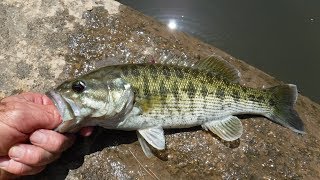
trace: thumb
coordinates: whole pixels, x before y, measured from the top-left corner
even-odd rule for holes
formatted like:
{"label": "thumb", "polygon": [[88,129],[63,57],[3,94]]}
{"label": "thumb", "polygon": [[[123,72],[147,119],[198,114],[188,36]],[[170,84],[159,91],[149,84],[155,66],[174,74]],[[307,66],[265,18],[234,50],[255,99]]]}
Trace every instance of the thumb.
{"label": "thumb", "polygon": [[21,132],[30,133],[36,131],[34,130],[43,129],[51,129],[49,130],[56,128],[62,121],[62,119],[59,112],[55,106],[56,105],[44,105],[32,104],[33,107],[32,107],[28,113],[26,113],[24,118],[23,118],[25,125],[25,127],[22,126],[20,127],[25,129],[21,129]]}
{"label": "thumb", "polygon": [[[5,107],[2,116],[0,120],[9,126],[14,128],[21,132],[21,133],[28,134],[38,129],[53,129],[59,125],[62,121],[61,117],[56,107],[52,104],[48,102],[48,105],[44,105],[28,101],[23,102],[15,101],[4,101]],[[46,95],[42,97],[47,98]],[[47,100],[46,98],[44,102]]]}

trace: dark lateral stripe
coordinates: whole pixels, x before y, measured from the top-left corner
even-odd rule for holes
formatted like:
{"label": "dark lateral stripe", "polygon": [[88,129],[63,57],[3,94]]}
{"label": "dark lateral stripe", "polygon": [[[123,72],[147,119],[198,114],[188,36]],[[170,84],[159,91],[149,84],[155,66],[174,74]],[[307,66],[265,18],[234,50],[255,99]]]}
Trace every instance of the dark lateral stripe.
{"label": "dark lateral stripe", "polygon": [[224,88],[220,86],[218,86],[217,90],[216,88],[215,96],[220,99],[222,100],[225,99],[225,88]]}
{"label": "dark lateral stripe", "polygon": [[140,76],[140,70],[136,67],[132,69],[132,72],[131,72],[134,77],[136,77]]}
{"label": "dark lateral stripe", "polygon": [[269,105],[272,107],[274,107],[276,104],[276,102],[272,97],[269,101]]}
{"label": "dark lateral stripe", "polygon": [[122,66],[121,65],[121,69],[122,71],[124,76],[128,76],[129,74],[129,70],[128,66],[124,66],[126,65]]}
{"label": "dark lateral stripe", "polygon": [[265,97],[261,95],[257,97],[257,101],[261,103],[265,102]]}
{"label": "dark lateral stripe", "polygon": [[160,96],[162,96],[166,98],[167,97],[167,93],[168,93],[167,89],[163,80],[161,80],[159,86],[159,90]]}
{"label": "dark lateral stripe", "polygon": [[179,105],[180,98],[179,91],[178,81],[174,80],[176,81],[173,81],[171,92],[173,94],[175,101],[175,109],[179,112],[177,113],[181,114],[181,109]]}
{"label": "dark lateral stripe", "polygon": [[184,74],[181,68],[177,67],[175,69],[174,67],[175,74],[178,78],[183,79],[184,78]]}
{"label": "dark lateral stripe", "polygon": [[256,99],[255,95],[251,94],[248,95],[248,100],[252,101],[256,101]]}
{"label": "dark lateral stripe", "polygon": [[190,100],[191,98],[193,100],[195,96],[196,92],[196,90],[194,85],[191,80],[190,82],[189,80],[187,88],[187,94]]}
{"label": "dark lateral stripe", "polygon": [[157,79],[158,75],[158,71],[156,67],[154,66],[156,65],[150,65],[149,68],[150,74],[153,79]]}
{"label": "dark lateral stripe", "polygon": [[187,95],[190,101],[190,108],[189,106],[192,115],[195,115],[194,112],[195,107],[194,100],[196,92],[196,90],[194,85],[191,80],[190,82],[189,80],[187,87]]}
{"label": "dark lateral stripe", "polygon": [[204,99],[205,98],[208,96],[208,90],[206,84],[202,84],[201,87],[201,88],[200,92]]}
{"label": "dark lateral stripe", "polygon": [[208,101],[207,97],[209,96],[209,91],[206,85],[207,84],[203,84],[202,83],[200,92],[203,98],[203,110],[205,111],[207,108]]}
{"label": "dark lateral stripe", "polygon": [[180,101],[179,100],[179,91],[178,82],[177,81],[173,81],[172,87],[171,91],[174,97],[176,102]]}
{"label": "dark lateral stripe", "polygon": [[167,89],[163,80],[161,80],[159,86],[159,92],[161,105],[162,109],[161,107],[161,113],[164,113],[164,110],[166,106],[166,100],[168,93]]}
{"label": "dark lateral stripe", "polygon": [[146,74],[145,76],[144,74],[143,79],[143,93],[146,98],[147,98],[148,100],[151,95],[149,81],[149,79]]}
{"label": "dark lateral stripe", "polygon": [[198,78],[199,74],[200,73],[198,69],[194,69],[192,72],[192,76],[195,78]]}
{"label": "dark lateral stripe", "polygon": [[234,100],[238,102],[239,100],[240,102],[240,94],[239,90],[233,89],[232,92],[232,96]]}
{"label": "dark lateral stripe", "polygon": [[167,77],[171,76],[170,68],[167,66],[163,66],[162,71],[163,75]]}

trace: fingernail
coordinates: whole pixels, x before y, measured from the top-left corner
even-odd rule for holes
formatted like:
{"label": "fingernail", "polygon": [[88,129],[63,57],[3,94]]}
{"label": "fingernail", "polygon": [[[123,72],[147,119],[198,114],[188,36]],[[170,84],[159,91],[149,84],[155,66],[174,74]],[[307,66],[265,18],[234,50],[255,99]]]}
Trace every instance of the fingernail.
{"label": "fingernail", "polygon": [[46,139],[46,137],[44,133],[42,132],[40,131],[42,130],[37,130],[39,131],[35,131],[32,135],[30,139],[32,143],[38,144],[42,144],[45,143]]}
{"label": "fingernail", "polygon": [[10,150],[10,151],[9,153],[11,158],[13,159],[17,159],[21,158],[24,154],[25,153],[25,149],[21,147],[17,146],[13,146]]}

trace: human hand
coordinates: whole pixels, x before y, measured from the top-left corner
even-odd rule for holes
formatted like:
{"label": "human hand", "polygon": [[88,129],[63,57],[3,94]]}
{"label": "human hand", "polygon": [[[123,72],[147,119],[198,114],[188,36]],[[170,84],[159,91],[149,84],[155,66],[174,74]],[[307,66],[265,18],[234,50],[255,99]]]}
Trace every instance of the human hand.
{"label": "human hand", "polygon": [[[71,134],[64,135],[51,130],[58,126],[62,121],[58,111],[50,99],[45,95],[34,93],[23,93],[18,95],[12,96],[0,100],[0,168],[13,174],[20,175],[28,175],[35,174],[43,170],[47,164],[58,158],[62,152],[71,146],[74,142],[75,136]],[[90,135],[92,131],[92,128],[86,128],[82,130],[82,134],[86,136]]]}

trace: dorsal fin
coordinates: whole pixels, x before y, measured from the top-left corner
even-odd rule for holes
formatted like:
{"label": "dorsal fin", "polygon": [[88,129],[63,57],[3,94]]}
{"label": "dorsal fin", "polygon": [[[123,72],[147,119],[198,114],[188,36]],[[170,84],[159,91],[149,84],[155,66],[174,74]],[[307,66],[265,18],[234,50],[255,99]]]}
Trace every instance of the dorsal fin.
{"label": "dorsal fin", "polygon": [[179,66],[190,67],[204,71],[211,72],[212,76],[220,80],[223,80],[234,83],[239,83],[240,79],[240,73],[235,67],[225,60],[220,57],[214,56],[210,56],[204,59],[202,59],[195,61],[195,59],[191,60],[189,59],[185,56],[178,56],[170,54],[166,54],[159,57],[155,62],[151,61],[147,63],[156,63],[164,65],[172,65]]}
{"label": "dorsal fin", "polygon": [[223,59],[212,56],[210,56],[205,59],[197,61],[192,67],[201,70],[205,70],[214,74],[212,75],[218,79],[222,79],[225,80],[229,82],[235,83],[239,83],[240,79],[240,72],[233,66],[229,63]]}

